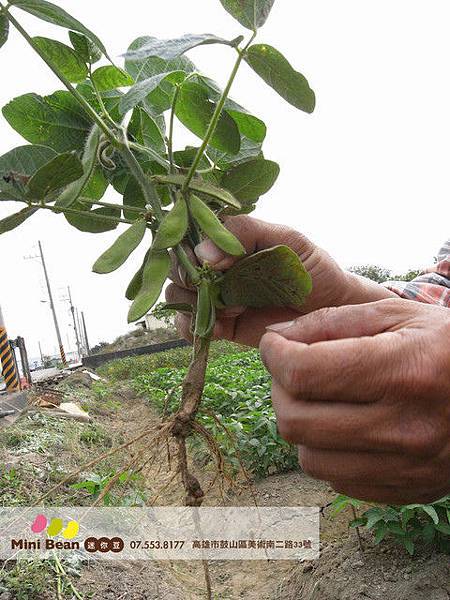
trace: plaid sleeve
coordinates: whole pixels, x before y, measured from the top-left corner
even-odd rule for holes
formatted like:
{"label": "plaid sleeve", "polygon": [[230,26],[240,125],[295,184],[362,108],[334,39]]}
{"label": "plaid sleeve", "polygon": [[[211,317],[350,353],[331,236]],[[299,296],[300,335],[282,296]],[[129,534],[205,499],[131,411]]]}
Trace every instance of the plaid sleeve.
{"label": "plaid sleeve", "polygon": [[383,284],[389,289],[403,298],[430,304],[435,304],[450,308],[450,241],[449,239],[439,252],[437,264],[427,270],[422,274],[410,282],[394,281],[388,281]]}

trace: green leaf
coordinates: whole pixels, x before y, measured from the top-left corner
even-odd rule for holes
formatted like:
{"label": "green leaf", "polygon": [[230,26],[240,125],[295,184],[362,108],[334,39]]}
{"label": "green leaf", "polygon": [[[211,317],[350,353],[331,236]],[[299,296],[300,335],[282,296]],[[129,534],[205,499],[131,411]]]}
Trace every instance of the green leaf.
{"label": "green leaf", "polygon": [[374,527],[378,522],[384,519],[384,512],[382,509],[378,508],[374,508],[367,511],[364,516],[367,518],[367,528],[370,529]]}
{"label": "green leaf", "polygon": [[[26,193],[26,187],[25,183],[44,165],[57,155],[55,151],[48,147],[36,145],[23,145],[12,150],[0,157],[0,200],[13,200],[24,201]],[[23,179],[23,184],[17,182],[17,176]]]}
{"label": "green leaf", "polygon": [[422,509],[432,520],[436,526],[439,522],[439,517],[436,510],[430,505],[424,505],[423,504]]}
{"label": "green leaf", "polygon": [[[175,113],[178,119],[191,131],[196,135],[203,139],[206,133],[216,107],[216,104],[210,101],[208,95],[202,86],[193,82],[188,82],[181,86]],[[226,112],[222,112],[221,116],[214,134],[211,139],[209,145],[218,150],[231,154],[238,154],[240,147],[240,134],[236,123]]]}
{"label": "green leaf", "polygon": [[81,214],[73,214],[65,213],[65,218],[72,226],[81,231],[89,233],[101,233],[117,229],[118,223],[109,219],[113,218],[115,219],[120,218],[121,210],[108,207],[97,208],[92,210],[92,203],[87,199],[82,198],[70,206],[71,209],[80,211]]}
{"label": "green leaf", "polygon": [[69,14],[60,7],[45,0],[14,0],[14,7],[17,7],[43,20],[52,24],[84,34],[90,40],[100,48],[105,55],[108,56],[106,49],[100,39],[91,31],[76,19]]}
{"label": "green leaf", "polygon": [[242,36],[232,40],[226,40],[211,34],[186,34],[178,38],[162,40],[153,38],[143,45],[138,49],[129,51],[125,57],[129,59],[144,59],[155,56],[166,60],[171,60],[198,46],[212,44],[222,44],[235,47],[243,40]]}
{"label": "green leaf", "polygon": [[[238,209],[242,207],[229,191],[218,187],[199,179],[192,179],[189,185],[189,189],[198,193],[202,193],[212,197],[220,202]],[[186,176],[182,175],[158,175],[151,178],[158,183],[174,185],[179,187],[183,186],[186,180]]]}
{"label": "green leaf", "polygon": [[49,63],[55,67],[68,81],[75,83],[81,82],[85,80],[88,74],[88,69],[86,64],[80,57],[74,49],[58,41],[43,37],[33,37],[33,43],[45,57]]}
{"label": "green leaf", "polygon": [[122,114],[125,114],[149,96],[152,92],[156,90],[160,84],[164,81],[174,84],[179,83],[185,79],[185,75],[184,71],[173,71],[168,73],[161,73],[140,81],[132,86],[122,98],[120,104],[120,110]]}
{"label": "green leaf", "polygon": [[445,535],[450,536],[450,525],[443,522],[444,523],[439,523],[435,525],[435,529],[441,533],[442,533]]}
{"label": "green leaf", "polygon": [[100,274],[106,274],[114,271],[124,264],[134,250],[139,246],[143,239],[146,231],[146,219],[139,219],[124,232],[119,237],[114,243],[96,262],[93,267],[93,272]]}
{"label": "green leaf", "polygon": [[101,59],[102,55],[102,51],[92,41],[82,34],[73,31],[69,31],[69,37],[71,42],[74,49],[83,61],[87,63],[93,64],[97,62]]}
{"label": "green leaf", "polygon": [[77,202],[84,192],[94,172],[97,161],[97,153],[99,145],[101,132],[96,124],[92,129],[87,139],[82,159],[83,174],[80,178],[67,186],[65,190],[61,194],[55,204],[56,207],[66,208]]}
{"label": "green leaf", "polygon": [[285,57],[276,49],[266,44],[258,44],[250,47],[247,52],[245,60],[260,77],[282,97],[289,103],[295,107],[308,113],[313,113],[315,106],[315,95],[304,76],[300,73],[294,70]]}
{"label": "green leaf", "polygon": [[[376,529],[374,541],[377,546],[385,537],[388,532],[387,525],[383,522],[382,522],[378,524]],[[407,539],[408,538],[402,538],[403,543],[405,543]]]}
{"label": "green leaf", "polygon": [[144,258],[143,262],[140,268],[133,277],[128,286],[125,295],[128,300],[133,301],[138,294],[142,286],[144,268],[147,263],[150,252],[150,248],[146,254]]}
{"label": "green leaf", "polygon": [[401,539],[404,546],[408,552],[411,556],[414,555],[415,545],[411,538],[406,537]]}
{"label": "green leaf", "polygon": [[92,73],[92,80],[97,90],[101,92],[115,89],[121,87],[127,87],[133,85],[134,81],[132,77],[125,71],[113,65],[109,65],[105,66],[101,66]]}
{"label": "green leaf", "polygon": [[220,0],[222,5],[228,13],[232,15],[242,25],[248,29],[254,31],[264,25],[273,6],[275,0]]}
{"label": "green leaf", "polygon": [[0,220],[0,234],[2,234],[13,230],[34,214],[39,208],[33,207],[26,207],[19,212]]}
{"label": "green leaf", "polygon": [[160,224],[153,243],[152,248],[154,250],[160,250],[174,247],[183,239],[188,228],[188,213],[186,201],[180,193],[172,210],[168,213]]}
{"label": "green leaf", "polygon": [[[104,92],[100,92],[100,95],[106,108],[112,119],[118,123],[118,124],[122,122],[122,116],[119,110],[119,104],[123,94],[121,91],[116,89]],[[79,85],[78,83],[77,89],[80,93],[94,109],[97,113],[101,113],[103,109],[100,105],[91,81],[87,80]]]}
{"label": "green leaf", "polygon": [[275,162],[263,159],[259,159],[240,164],[224,174],[221,180],[221,185],[232,193],[234,197],[245,204],[251,203],[257,201],[260,196],[268,192],[272,187],[278,178],[280,170],[279,165]]}
{"label": "green leaf", "polygon": [[352,528],[357,528],[365,525],[366,523],[366,519],[363,517],[352,520],[349,524],[349,527]]}
{"label": "green leaf", "polygon": [[422,537],[425,543],[432,543],[436,535],[436,529],[434,524],[432,523],[427,523],[423,528],[422,533]]}
{"label": "green leaf", "polygon": [[245,249],[237,238],[225,227],[211,210],[201,199],[194,195],[190,195],[188,204],[190,213],[205,235],[209,237],[217,246],[225,252],[233,256],[241,256],[245,254]]}
{"label": "green leaf", "polygon": [[96,165],[93,170],[90,178],[87,182],[85,186],[82,190],[82,196],[84,199],[95,200],[101,200],[105,193],[108,187],[109,183],[105,176],[103,171],[101,167]]}
{"label": "green leaf", "polygon": [[221,299],[226,306],[247,306],[257,308],[268,306],[286,306],[301,307],[312,288],[312,280],[297,254],[287,246],[278,246],[271,249],[265,250],[244,258],[226,272],[220,284],[220,293]]}
{"label": "green leaf", "polygon": [[[126,59],[125,64],[125,69],[132,76],[136,83],[152,77],[158,74],[176,71],[183,71],[186,73],[191,73],[195,70],[195,66],[186,56],[181,57],[167,61],[157,57],[152,57],[145,59]],[[169,81],[163,79],[160,85],[148,96],[144,102],[145,105],[152,114],[158,115],[169,109],[172,103],[173,91],[173,84]],[[137,38],[130,46],[128,51],[138,50],[143,46],[156,39],[148,36]]]}
{"label": "green leaf", "polygon": [[0,14],[0,48],[6,43],[9,35],[9,21],[5,14],[1,13],[3,14]]}
{"label": "green leaf", "polygon": [[146,314],[157,301],[161,293],[164,284],[169,274],[171,263],[170,257],[168,252],[166,250],[158,252],[150,251],[144,268],[142,278],[142,286],[131,307],[128,316],[128,323],[135,322]]}
{"label": "green leaf", "polygon": [[166,144],[162,133],[157,123],[145,110],[138,106],[134,110],[128,129],[130,135],[140,144],[146,147],[154,149],[158,154],[163,155],[166,153]]}
{"label": "green leaf", "polygon": [[[144,209],[146,204],[145,198],[143,194],[141,186],[137,182],[134,177],[130,177],[126,185],[125,190],[123,196],[123,203],[126,205],[142,209]],[[136,212],[124,209],[124,215],[126,219],[136,219]]]}
{"label": "green leaf", "polygon": [[241,138],[241,147],[239,153],[235,157],[225,153],[221,153],[211,148],[208,149],[208,156],[222,170],[226,171],[235,166],[256,158],[264,158],[261,144],[255,142],[247,138]]}
{"label": "green leaf", "polygon": [[31,93],[20,96],[12,100],[2,109],[3,115],[10,125],[29,142],[50,147],[59,153],[74,150],[82,150],[92,125],[82,108],[69,92],[58,91],[51,95],[44,97]]}
{"label": "green leaf", "polygon": [[78,156],[71,152],[58,155],[40,168],[32,177],[28,183],[28,196],[33,200],[45,200],[49,194],[66,186],[82,177],[83,173],[83,166]]}
{"label": "green leaf", "polygon": [[[267,130],[265,123],[260,119],[250,113],[244,108],[228,97],[224,108],[237,124],[241,136],[245,137],[260,144],[265,140]],[[201,75],[197,75],[196,81],[205,88],[210,100],[217,102],[222,94],[222,89],[211,79]]]}

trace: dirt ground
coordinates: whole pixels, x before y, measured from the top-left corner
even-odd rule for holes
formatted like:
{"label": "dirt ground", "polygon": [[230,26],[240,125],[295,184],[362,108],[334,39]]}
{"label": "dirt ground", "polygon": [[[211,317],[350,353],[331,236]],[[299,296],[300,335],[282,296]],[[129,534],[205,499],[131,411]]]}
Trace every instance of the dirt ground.
{"label": "dirt ground", "polygon": [[[349,515],[343,514],[333,517],[325,509],[321,524],[321,559],[312,563],[300,564],[288,561],[212,561],[209,566],[216,599],[281,600],[353,600],[365,598],[395,600],[450,600],[450,557],[443,555],[431,556],[424,554],[412,558],[396,545],[386,543],[374,547],[371,536],[364,536],[365,552],[361,555],[354,532],[347,529]],[[202,567],[199,563],[155,563],[101,564],[83,571],[79,589],[94,592],[96,598],[141,600],[178,599],[199,600],[205,598]],[[326,484],[314,480],[299,471],[266,478],[254,484],[253,490],[244,482],[237,488],[228,491],[225,498],[226,505],[253,505],[253,492],[259,506],[325,506],[336,496]],[[129,396],[126,424],[129,434],[132,424],[156,418],[149,406],[141,400]],[[179,504],[181,500],[179,484],[175,482],[155,502],[159,505]],[[146,479],[152,481],[155,491],[167,478],[167,470],[154,467],[147,470]],[[210,468],[196,465],[196,471],[202,471],[202,483],[206,489],[213,475]],[[216,486],[211,491],[205,504],[212,506],[221,504],[220,492]]]}
{"label": "dirt ground", "polygon": [[[244,598],[250,600],[362,600],[366,598],[394,600],[450,600],[450,572],[448,556],[420,554],[412,558],[402,549],[387,542],[375,547],[369,535],[364,536],[364,554],[360,552],[354,532],[346,527],[351,516],[343,513],[333,518],[325,508],[321,522],[321,558],[315,562],[304,563],[281,561],[210,561],[210,570],[215,599],[223,600]],[[201,563],[173,562],[100,562],[83,565],[80,578],[75,581],[77,589],[88,598],[103,600],[198,600],[206,597]],[[220,488],[216,484],[207,497],[206,505],[252,505],[255,497],[259,506],[325,506],[335,497],[332,491],[325,483],[314,481],[299,471],[286,474],[274,475],[251,486],[245,481],[225,492],[223,500]],[[114,413],[98,411],[93,420],[116,438],[129,439],[141,431],[143,423],[157,423],[158,418],[144,399],[136,398],[130,390],[124,387],[117,392],[122,408]],[[182,498],[180,485],[176,480],[159,493],[171,476],[167,458],[167,447],[157,448],[154,462],[149,463],[143,472],[149,498],[158,505],[178,505]],[[205,490],[214,477],[212,463],[195,465],[195,472],[200,474]],[[49,588],[41,600],[52,600],[57,598],[56,592]],[[15,597],[8,592],[0,595],[0,600],[11,600]],[[20,460],[27,460],[27,455],[22,455]]]}

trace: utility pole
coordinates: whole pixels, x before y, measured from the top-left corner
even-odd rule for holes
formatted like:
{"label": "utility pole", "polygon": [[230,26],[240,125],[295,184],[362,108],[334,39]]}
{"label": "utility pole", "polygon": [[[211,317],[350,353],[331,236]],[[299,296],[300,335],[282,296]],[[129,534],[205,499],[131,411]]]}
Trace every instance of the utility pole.
{"label": "utility pole", "polygon": [[0,306],[0,356],[2,368],[2,372],[8,394],[20,391],[20,383],[16,363],[5,326],[1,309]]}
{"label": "utility pole", "polygon": [[87,333],[86,324],[85,319],[84,312],[81,313],[82,317],[82,325],[83,323],[84,336],[86,344],[86,350],[89,357],[90,354],[90,348]]}
{"label": "utility pole", "polygon": [[40,355],[41,361],[41,365],[43,369],[44,367],[44,358],[40,341],[38,342]]}
{"label": "utility pole", "polygon": [[55,308],[49,279],[44,256],[41,241],[38,242],[39,247],[40,255],[47,287],[49,297],[50,307],[52,312],[56,334],[57,336],[62,363],[64,367],[67,367],[68,365],[65,354],[60,331]]}
{"label": "utility pole", "polygon": [[71,294],[70,286],[68,286],[68,295],[70,304],[70,308],[72,315],[73,322],[76,340],[77,350],[79,359],[81,362],[82,357],[82,353],[79,335],[78,333],[78,329],[76,321],[75,311],[75,307],[73,305]]}
{"label": "utility pole", "polygon": [[84,332],[82,326],[80,317],[78,309],[76,307],[76,316],[80,338],[80,340],[83,351],[87,352],[86,347],[86,343],[84,337]]}

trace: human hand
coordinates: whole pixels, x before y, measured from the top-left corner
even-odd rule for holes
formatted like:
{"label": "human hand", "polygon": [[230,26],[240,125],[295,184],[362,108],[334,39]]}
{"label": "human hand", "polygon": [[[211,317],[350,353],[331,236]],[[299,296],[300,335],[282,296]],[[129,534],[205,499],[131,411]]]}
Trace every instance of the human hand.
{"label": "human hand", "polygon": [[430,503],[450,493],[450,311],[445,308],[398,299],[356,306],[348,306],[321,310],[299,318],[290,325],[272,325],[260,344],[263,359],[273,378],[272,400],[277,416],[279,431],[285,439],[298,446],[300,464],[307,474],[329,482],[336,491],[359,499],[391,504]]}
{"label": "human hand", "polygon": [[[242,307],[230,307],[219,312],[214,337],[226,339],[251,346],[258,346],[267,325],[275,322],[290,320],[323,307],[367,302],[395,296],[396,295],[379,285],[346,272],[323,250],[314,244],[302,234],[286,226],[270,224],[247,216],[231,217],[226,220],[226,225],[244,245],[246,252],[250,254],[282,244],[287,245],[297,253],[312,277],[313,283],[313,290],[300,311],[287,308],[268,307],[261,309]],[[200,262],[206,262],[217,271],[226,271],[239,259],[229,256],[216,247],[210,240],[206,240],[196,248],[196,255]],[[167,288],[166,295],[167,302],[195,304],[195,293],[185,285],[183,278],[176,273],[174,277],[174,283]],[[190,316],[178,315],[177,326],[181,334],[186,338],[190,338]]]}

